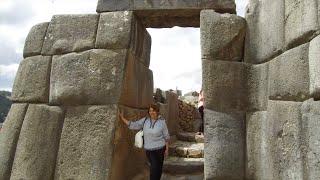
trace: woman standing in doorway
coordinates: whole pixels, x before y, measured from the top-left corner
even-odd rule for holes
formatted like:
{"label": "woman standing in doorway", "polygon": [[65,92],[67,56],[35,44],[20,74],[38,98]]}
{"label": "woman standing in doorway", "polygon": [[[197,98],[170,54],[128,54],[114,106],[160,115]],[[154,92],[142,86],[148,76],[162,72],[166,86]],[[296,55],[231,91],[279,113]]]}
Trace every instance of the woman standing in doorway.
{"label": "woman standing in doorway", "polygon": [[143,129],[144,139],[144,148],[146,152],[146,155],[150,164],[150,180],[160,180],[162,174],[162,170],[164,158],[164,156],[168,156],[169,145],[169,141],[170,137],[165,120],[159,117],[159,106],[155,104],[150,104],[148,112],[149,116],[142,118],[136,121],[129,121],[123,116],[123,112],[120,113],[120,119],[127,125],[129,129],[136,130]]}

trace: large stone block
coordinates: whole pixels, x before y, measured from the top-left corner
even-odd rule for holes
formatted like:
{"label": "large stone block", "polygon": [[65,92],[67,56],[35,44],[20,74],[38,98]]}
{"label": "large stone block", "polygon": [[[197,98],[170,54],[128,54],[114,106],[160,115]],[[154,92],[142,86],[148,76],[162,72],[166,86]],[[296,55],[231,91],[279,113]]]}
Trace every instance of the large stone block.
{"label": "large stone block", "polygon": [[269,121],[267,121],[267,111],[256,111],[258,112],[248,113],[246,117],[246,145],[247,149],[246,154],[246,179],[251,180],[268,179],[272,179],[272,162],[270,140],[270,135],[272,131],[271,127],[272,127]]}
{"label": "large stone block", "polygon": [[0,134],[0,152],[1,150],[0,157],[0,179],[5,180],[10,179],[11,171],[17,144],[23,122],[28,105],[26,104],[13,104],[1,129]]}
{"label": "large stone block", "polygon": [[301,127],[302,122],[301,119],[301,113],[300,109],[302,104],[301,102],[283,101],[273,101],[269,100],[268,105],[268,120],[271,124],[271,130],[270,139],[271,139],[267,145],[271,146],[272,172],[272,179],[304,179],[304,172],[302,147],[301,136],[302,138]]}
{"label": "large stone block", "polygon": [[299,45],[307,42],[314,37],[316,31],[319,30],[318,17],[318,0],[285,0],[285,43],[287,49],[295,47]]}
{"label": "large stone block", "polygon": [[269,63],[269,90],[268,88],[269,95],[269,99],[277,100],[285,100],[302,101],[309,98],[309,73],[308,54],[308,50],[309,44],[303,44],[303,45],[287,51],[274,59]]}
{"label": "large stone block", "polygon": [[247,8],[245,17],[247,22],[246,35],[245,41],[244,56],[245,62],[248,62],[256,64],[267,61],[278,55],[282,52],[284,44],[284,21],[285,17],[284,6],[284,0],[265,0],[261,1],[255,0],[250,0]]}
{"label": "large stone block", "polygon": [[244,123],[245,113],[222,113],[209,110],[205,108],[204,117],[205,122],[204,131],[205,135],[204,154],[205,161],[204,162],[204,169],[205,179],[228,179],[237,180],[244,179],[245,165],[244,154],[245,156],[245,127]]}
{"label": "large stone block", "polygon": [[166,102],[168,105],[168,115],[166,121],[170,135],[176,135],[178,132],[178,116],[179,111],[178,102],[178,96],[176,93],[168,91],[166,91]]}
{"label": "large stone block", "polygon": [[47,30],[45,39],[43,45],[42,54],[47,55],[52,55],[63,54],[71,52],[75,52],[82,51],[94,48],[95,41],[97,28],[98,24],[99,15],[93,14],[87,15],[57,15],[53,16]]}
{"label": "large stone block", "polygon": [[93,180],[108,179],[110,172],[113,153],[113,141],[116,121],[117,119],[117,109],[115,105],[110,105],[106,106],[90,106],[68,107],[66,113],[64,124],[62,131],[59,150],[56,165],[55,175],[54,179],[58,180],[63,179],[69,179],[86,180],[91,179]]}
{"label": "large stone block", "polygon": [[25,59],[21,62],[14,82],[12,95],[11,99],[15,102],[34,102],[47,103],[49,98],[49,82],[50,76],[51,60],[51,56],[32,56],[34,57],[29,57]]}
{"label": "large stone block", "polygon": [[304,102],[301,109],[302,109],[302,136],[303,144],[302,142],[304,149],[304,167],[305,165],[304,171],[305,179],[320,179],[320,166],[319,162],[320,156],[320,134],[319,136],[320,128],[320,102],[318,101],[314,101],[311,99],[309,100]]}
{"label": "large stone block", "polygon": [[309,50],[309,68],[310,86],[310,93],[312,97],[318,100],[320,100],[320,60],[319,62],[320,54],[320,36],[315,37],[310,43]]}
{"label": "large stone block", "polygon": [[202,59],[224,60],[229,61],[241,61],[243,58],[243,49],[246,25],[246,23],[244,19],[238,16],[230,14],[219,14],[212,10],[201,10],[200,20],[201,46]]}
{"label": "large stone block", "polygon": [[188,26],[199,27],[199,16],[201,9],[212,9],[218,12],[225,13],[223,12],[231,13],[235,13],[236,6],[234,0],[226,0],[222,1],[210,0],[150,0],[147,1],[143,0],[99,0],[97,7],[97,12],[110,12],[118,11],[131,10],[135,12],[139,17],[143,23],[146,27],[163,27],[184,26]]}
{"label": "large stone block", "polygon": [[41,23],[36,25],[32,27],[25,41],[24,49],[23,54],[24,58],[31,56],[40,55],[41,53],[42,48],[44,40],[49,23],[47,22],[43,23]]}
{"label": "large stone block", "polygon": [[203,81],[203,87],[204,95],[206,99],[205,104],[206,108],[208,109],[225,112],[234,111],[241,111],[246,110],[247,106],[247,92],[246,77],[247,69],[248,65],[243,63],[238,62],[218,61],[203,60],[202,63],[203,75],[202,73]]}
{"label": "large stone block", "polygon": [[59,107],[50,106],[44,105],[40,105],[30,104],[26,113],[23,124],[21,130],[13,164],[12,173],[10,179],[14,180],[27,179],[41,179],[52,180],[53,178],[55,168],[56,158],[59,146],[59,142],[63,123],[64,111]]}
{"label": "large stone block", "polygon": [[266,63],[262,64],[249,66],[248,71],[247,79],[248,99],[248,111],[264,111],[267,109],[268,95],[268,80],[269,74],[268,76],[269,70],[269,63]]}
{"label": "large stone block", "polygon": [[114,12],[102,13],[100,16],[95,47],[97,48],[112,49],[131,49],[132,53],[148,67],[150,63],[151,38],[149,34],[145,28],[141,23],[135,16],[132,11],[123,11],[119,12]]}
{"label": "large stone block", "polygon": [[67,104],[71,105],[92,104],[107,104],[118,103],[123,85],[123,81],[127,54],[127,50],[119,50],[115,51],[109,50],[96,49],[94,50],[90,50],[80,53],[72,53],[53,57],[50,84],[50,104]]}

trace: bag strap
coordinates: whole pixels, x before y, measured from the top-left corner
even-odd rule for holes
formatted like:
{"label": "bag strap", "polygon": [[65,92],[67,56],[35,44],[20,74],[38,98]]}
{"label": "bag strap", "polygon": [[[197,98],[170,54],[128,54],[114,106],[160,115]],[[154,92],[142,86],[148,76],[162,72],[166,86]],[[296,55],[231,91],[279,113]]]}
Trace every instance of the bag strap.
{"label": "bag strap", "polygon": [[146,116],[143,123],[142,130],[143,130],[146,119],[147,121],[147,116]]}

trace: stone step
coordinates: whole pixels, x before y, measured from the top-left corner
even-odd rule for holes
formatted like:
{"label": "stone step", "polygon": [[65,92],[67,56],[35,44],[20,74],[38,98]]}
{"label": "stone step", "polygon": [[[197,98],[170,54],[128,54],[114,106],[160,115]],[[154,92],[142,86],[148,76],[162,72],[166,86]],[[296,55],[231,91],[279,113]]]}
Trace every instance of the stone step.
{"label": "stone step", "polygon": [[170,156],[166,159],[165,159],[163,167],[163,172],[165,173],[178,175],[179,174],[188,174],[203,173],[204,169],[204,158],[188,158],[174,157]]}
{"label": "stone step", "polygon": [[203,134],[199,135],[193,132],[180,132],[178,133],[177,134],[177,139],[184,141],[195,142],[202,143],[204,142],[204,138]]}
{"label": "stone step", "polygon": [[183,141],[177,141],[169,145],[169,152],[170,156],[175,156],[191,158],[202,158],[204,154],[204,143],[199,143]]}
{"label": "stone step", "polygon": [[162,180],[203,180],[204,178],[204,174],[202,173],[192,174],[188,174],[174,175],[166,173],[163,173],[161,179]]}

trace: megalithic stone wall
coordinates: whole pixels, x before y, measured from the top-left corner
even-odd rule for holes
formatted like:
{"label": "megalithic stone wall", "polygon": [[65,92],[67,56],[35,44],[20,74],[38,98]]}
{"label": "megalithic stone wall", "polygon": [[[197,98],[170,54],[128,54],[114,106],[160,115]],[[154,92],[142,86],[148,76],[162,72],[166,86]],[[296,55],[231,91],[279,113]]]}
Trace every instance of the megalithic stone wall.
{"label": "megalithic stone wall", "polygon": [[317,1],[299,0],[272,1],[266,0],[260,1],[250,0],[246,13],[247,29],[244,61],[252,63],[248,75],[248,84],[253,84],[252,88],[248,88],[249,107],[247,111],[246,124],[246,135],[247,149],[246,158],[247,162],[246,171],[246,179],[252,179],[320,179],[319,164],[316,160],[320,158],[319,145],[320,140],[319,111],[319,79],[320,75],[319,46],[319,14]]}
{"label": "megalithic stone wall", "polygon": [[[137,17],[130,11],[122,11],[97,14],[69,15],[54,15],[50,22],[35,25],[31,30],[26,40],[24,51],[24,59],[20,64],[14,84],[12,98],[14,102],[0,135],[0,179],[84,179],[110,179],[119,180],[132,179],[146,168],[141,151],[133,147],[134,132],[130,132],[118,119],[119,108],[129,119],[136,119],[145,115],[147,106],[152,103],[153,79],[152,71],[149,69],[150,59],[151,37]],[[137,165],[135,158],[141,158],[141,163]],[[134,114],[134,118],[128,116]]]}

